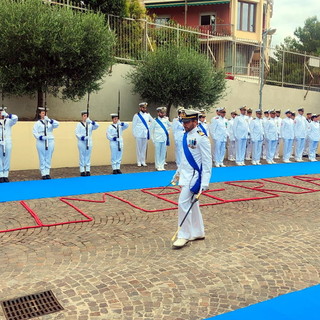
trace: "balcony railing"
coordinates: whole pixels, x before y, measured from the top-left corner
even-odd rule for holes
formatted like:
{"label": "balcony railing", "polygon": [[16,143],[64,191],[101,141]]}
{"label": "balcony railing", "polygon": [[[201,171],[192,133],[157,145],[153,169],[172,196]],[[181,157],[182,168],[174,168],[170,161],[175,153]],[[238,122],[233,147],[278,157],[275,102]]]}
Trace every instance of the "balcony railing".
{"label": "balcony railing", "polygon": [[234,34],[233,25],[231,24],[215,24],[213,25],[200,25],[195,27],[195,29],[199,31],[200,33],[212,35],[212,36],[225,37],[231,36]]}

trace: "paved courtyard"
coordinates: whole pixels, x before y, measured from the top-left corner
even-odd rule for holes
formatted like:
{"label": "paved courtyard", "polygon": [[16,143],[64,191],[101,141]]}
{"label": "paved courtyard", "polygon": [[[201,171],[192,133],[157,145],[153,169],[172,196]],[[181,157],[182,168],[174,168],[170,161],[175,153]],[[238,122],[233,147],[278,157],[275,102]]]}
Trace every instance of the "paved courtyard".
{"label": "paved courtyard", "polygon": [[[72,202],[87,214],[95,219],[91,222],[70,224],[47,228],[30,229],[0,234],[1,241],[0,252],[0,300],[6,300],[51,289],[65,310],[44,316],[37,319],[98,320],[133,320],[199,320],[240,308],[284,294],[320,283],[320,192],[296,194],[281,192],[294,190],[289,186],[276,184],[278,197],[268,199],[233,202],[202,207],[206,230],[206,240],[191,242],[182,250],[171,250],[171,239],[177,228],[177,210],[147,213],[109,196],[104,203],[76,201]],[[46,224],[78,219],[80,214],[56,198],[25,201]],[[17,202],[0,203],[0,230],[34,224],[28,212]],[[164,204],[157,199],[138,190],[112,192],[147,209],[163,208]],[[221,183],[210,184],[210,189],[225,189],[217,194],[227,199],[261,196],[260,192]],[[11,181],[39,179],[39,171],[12,171]],[[78,176],[78,168],[53,169],[52,177]],[[289,177],[274,180],[320,190],[320,181],[318,186]],[[103,193],[77,196],[81,199],[101,200]],[[133,166],[123,166],[123,172],[153,170],[153,168],[137,168]],[[93,167],[92,174],[108,174],[111,170],[104,167]],[[274,184],[265,181],[266,186],[275,188]],[[170,199],[177,200],[177,195],[170,195]],[[0,308],[0,319],[5,318]],[[174,165],[169,163],[168,168],[173,169]],[[296,189],[293,191],[304,191],[308,189]],[[320,174],[311,176],[320,178]]]}

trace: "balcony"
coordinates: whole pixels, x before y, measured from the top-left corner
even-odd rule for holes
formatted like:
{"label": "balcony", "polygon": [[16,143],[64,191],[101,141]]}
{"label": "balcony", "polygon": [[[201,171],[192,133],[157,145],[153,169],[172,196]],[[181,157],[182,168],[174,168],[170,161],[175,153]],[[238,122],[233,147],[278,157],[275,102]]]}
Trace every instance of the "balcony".
{"label": "balcony", "polygon": [[[234,34],[233,29],[233,25],[231,24],[215,24],[213,25],[200,25],[195,27],[200,33],[205,34],[212,36],[225,37],[229,37],[233,35]],[[203,37],[205,36],[201,36],[201,38]]]}

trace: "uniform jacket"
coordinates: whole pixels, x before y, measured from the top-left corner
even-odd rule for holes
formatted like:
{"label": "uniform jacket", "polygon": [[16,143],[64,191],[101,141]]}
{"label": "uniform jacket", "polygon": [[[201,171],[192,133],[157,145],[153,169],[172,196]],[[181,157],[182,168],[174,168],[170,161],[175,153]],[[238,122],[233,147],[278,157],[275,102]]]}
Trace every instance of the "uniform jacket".
{"label": "uniform jacket", "polygon": [[7,142],[11,142],[12,138],[11,130],[12,126],[16,124],[18,120],[18,118],[17,116],[13,114],[9,114],[9,115],[7,118],[3,119],[0,120],[0,140],[3,140]]}
{"label": "uniform jacket", "polygon": [[211,123],[209,128],[210,132],[210,134],[213,138],[215,140],[227,142],[228,132],[228,120],[223,117],[219,116],[218,119],[216,119]]}
{"label": "uniform jacket", "polygon": [[310,140],[313,141],[319,141],[320,139],[320,127],[319,122],[313,121],[311,121],[308,125],[307,135]]}
{"label": "uniform jacket", "polygon": [[[135,114],[133,118],[132,125],[133,136],[136,138],[147,138],[147,130],[146,128],[139,117],[138,114]],[[144,113],[140,111],[139,113],[140,113],[145,120],[148,126],[149,127],[150,127],[150,123],[152,123],[153,119],[150,114],[146,112]]]}
{"label": "uniform jacket", "polygon": [[[85,123],[81,121],[77,123],[77,124],[75,132],[77,139],[84,142],[85,144],[85,140],[84,138],[86,135],[86,123]],[[92,131],[97,129],[99,126],[99,124],[97,122],[93,121],[90,122],[92,123],[88,123],[88,140],[92,142]]]}
{"label": "uniform jacket", "polygon": [[305,117],[299,114],[295,117],[294,124],[294,130],[295,138],[306,138],[307,130],[308,123]]}
{"label": "uniform jacket", "polygon": [[45,134],[45,126],[47,126],[47,131],[46,129],[47,137],[51,140],[55,139],[54,138],[53,133],[53,129],[58,128],[59,124],[59,122],[55,120],[51,119],[50,121],[47,121],[39,119],[34,125],[33,130],[33,134],[36,139],[42,140],[42,138]]}
{"label": "uniform jacket", "polygon": [[180,142],[182,141],[182,137],[184,132],[184,128],[182,123],[179,120],[179,118],[174,118],[172,122],[172,129],[175,141]]}
{"label": "uniform jacket", "polygon": [[250,132],[251,140],[255,142],[256,141],[262,141],[264,137],[264,131],[263,124],[263,120],[258,118],[254,118],[250,123],[249,128],[250,128]]}
{"label": "uniform jacket", "polygon": [[266,139],[269,140],[278,140],[279,137],[277,123],[275,119],[276,118],[269,118],[265,123],[264,130],[264,134]]}
{"label": "uniform jacket", "polygon": [[241,114],[242,115],[237,116],[234,118],[233,131],[235,138],[236,139],[247,139],[249,131],[249,127],[248,123],[247,118],[246,116]]}
{"label": "uniform jacket", "polygon": [[[122,132],[126,129],[128,128],[129,124],[127,123],[118,121],[116,124],[113,124],[113,123],[108,127],[106,135],[107,139],[110,140],[111,143],[113,143],[117,144],[118,141],[123,142]],[[115,138],[117,139],[119,140],[115,140]],[[118,137],[119,134],[119,139]]]}
{"label": "uniform jacket", "polygon": [[285,117],[287,118],[282,119],[281,123],[280,132],[280,137],[283,139],[294,139],[294,122],[291,118]]}
{"label": "uniform jacket", "polygon": [[[165,132],[161,126],[160,126],[156,120],[153,120],[150,126],[150,136],[153,142],[165,142],[167,141],[167,137]],[[171,124],[167,117],[163,117],[163,118],[158,117],[158,118],[162,123],[169,133],[169,129],[171,128]]]}

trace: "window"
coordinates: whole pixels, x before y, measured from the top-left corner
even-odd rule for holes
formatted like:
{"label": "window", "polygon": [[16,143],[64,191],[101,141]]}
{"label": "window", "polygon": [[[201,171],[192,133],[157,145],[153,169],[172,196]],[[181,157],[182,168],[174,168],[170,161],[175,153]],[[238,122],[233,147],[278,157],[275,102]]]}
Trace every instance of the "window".
{"label": "window", "polygon": [[200,25],[215,25],[215,15],[213,14],[204,14],[200,16]]}
{"label": "window", "polygon": [[242,31],[255,32],[256,26],[256,22],[255,24],[256,18],[256,4],[245,2],[238,2],[238,24],[237,29]]}
{"label": "window", "polygon": [[155,18],[155,23],[161,25],[165,25],[170,21],[170,17],[159,16]]}

